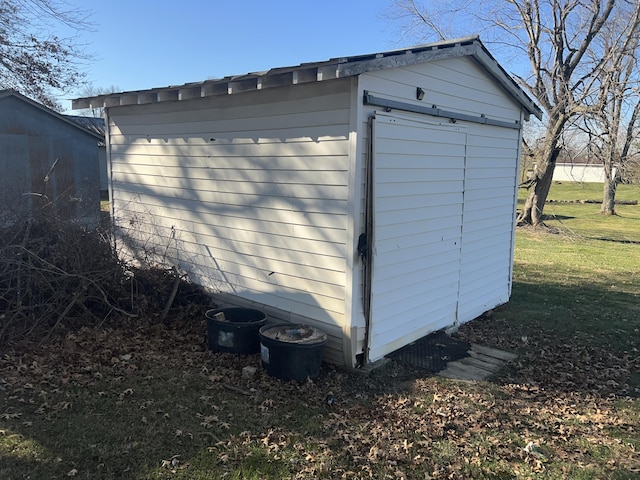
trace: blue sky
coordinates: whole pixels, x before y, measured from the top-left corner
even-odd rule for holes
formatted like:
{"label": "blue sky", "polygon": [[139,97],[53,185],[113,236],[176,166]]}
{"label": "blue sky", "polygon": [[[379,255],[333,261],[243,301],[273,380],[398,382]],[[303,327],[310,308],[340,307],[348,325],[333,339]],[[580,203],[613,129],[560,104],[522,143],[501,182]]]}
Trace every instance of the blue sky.
{"label": "blue sky", "polygon": [[[383,17],[393,0],[323,0],[319,1],[291,0],[258,1],[254,0],[185,0],[181,2],[164,0],[110,0],[91,2],[90,8],[83,2],[78,4],[93,11],[94,31],[82,33],[80,40],[95,58],[85,66],[90,82],[94,87],[116,86],[125,91],[180,84],[229,75],[241,74],[343,56],[370,53],[408,46],[415,43],[401,37],[397,25]],[[81,96],[80,90],[67,97]]]}

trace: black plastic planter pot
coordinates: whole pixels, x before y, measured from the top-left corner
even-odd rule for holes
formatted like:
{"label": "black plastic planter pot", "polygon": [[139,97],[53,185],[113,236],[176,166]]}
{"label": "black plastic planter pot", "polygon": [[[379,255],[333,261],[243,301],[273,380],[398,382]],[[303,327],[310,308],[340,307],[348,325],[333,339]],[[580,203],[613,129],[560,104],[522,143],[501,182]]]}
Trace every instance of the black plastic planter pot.
{"label": "black plastic planter pot", "polygon": [[284,380],[292,380],[303,381],[309,378],[316,378],[319,374],[324,347],[327,341],[327,334],[316,328],[307,325],[281,324],[262,327],[259,332],[260,337],[262,364],[269,375]]}
{"label": "black plastic planter pot", "polygon": [[254,354],[260,351],[259,329],[265,325],[267,320],[267,315],[260,310],[245,308],[224,308],[220,309],[208,310],[205,314],[207,321],[207,328],[208,348],[213,351],[243,354]]}

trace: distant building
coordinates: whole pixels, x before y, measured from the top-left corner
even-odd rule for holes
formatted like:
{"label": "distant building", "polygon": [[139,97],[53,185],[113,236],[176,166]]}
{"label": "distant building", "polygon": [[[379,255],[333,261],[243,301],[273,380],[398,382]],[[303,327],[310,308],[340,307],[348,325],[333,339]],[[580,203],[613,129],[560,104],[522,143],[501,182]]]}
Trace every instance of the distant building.
{"label": "distant building", "polygon": [[[553,181],[583,183],[604,183],[605,177],[604,168],[602,164],[594,163],[557,163],[554,170]],[[614,169],[614,176],[615,174],[615,167]]]}
{"label": "distant building", "polygon": [[0,224],[4,224],[40,209],[64,219],[89,223],[95,223],[99,217],[99,193],[100,185],[99,158],[100,144],[104,145],[104,135],[48,108],[12,90],[2,90],[0,94]]}
{"label": "distant building", "polygon": [[66,118],[78,124],[84,128],[97,134],[103,139],[99,144],[99,166],[100,186],[100,190],[103,195],[106,195],[108,191],[108,176],[107,169],[106,148],[104,140],[105,136],[105,126],[104,119],[102,118],[83,116],[65,115]]}

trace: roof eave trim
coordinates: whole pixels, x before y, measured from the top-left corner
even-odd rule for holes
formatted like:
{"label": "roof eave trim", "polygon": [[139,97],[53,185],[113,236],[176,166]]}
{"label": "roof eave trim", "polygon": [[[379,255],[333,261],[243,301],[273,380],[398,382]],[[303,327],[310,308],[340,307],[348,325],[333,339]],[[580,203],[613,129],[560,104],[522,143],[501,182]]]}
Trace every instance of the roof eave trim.
{"label": "roof eave trim", "polygon": [[524,107],[528,114],[532,114],[540,120],[542,120],[543,112],[525,92],[488,52],[481,43],[475,44],[476,50],[472,56],[483,68],[495,78],[506,91]]}
{"label": "roof eave trim", "polygon": [[462,45],[459,44],[454,46],[446,48],[435,46],[431,49],[416,52],[409,50],[404,54],[389,56],[385,56],[360,62],[340,64],[339,68],[340,76],[353,76],[362,74],[367,72],[393,68],[397,68],[424,62],[431,62],[444,59],[473,55],[477,48],[476,44]]}
{"label": "roof eave trim", "polygon": [[335,62],[326,62],[326,63],[284,71],[276,69],[265,74],[251,74],[176,86],[111,94],[76,99],[72,101],[72,109],[103,108],[131,105],[139,105],[169,101],[181,101],[204,97],[221,96],[282,86],[316,82],[339,78],[339,64]]}

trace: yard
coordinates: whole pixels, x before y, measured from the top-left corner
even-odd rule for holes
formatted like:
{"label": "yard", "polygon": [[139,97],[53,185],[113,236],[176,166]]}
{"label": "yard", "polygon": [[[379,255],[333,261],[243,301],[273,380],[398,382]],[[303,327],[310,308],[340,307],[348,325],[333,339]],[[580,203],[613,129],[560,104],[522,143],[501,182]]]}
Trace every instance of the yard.
{"label": "yard", "polygon": [[[367,376],[324,365],[317,381],[300,384],[272,379],[261,370],[259,355],[246,357],[206,352],[204,318],[181,316],[163,324],[142,321],[69,331],[39,348],[27,345],[3,351],[0,358],[0,478],[173,479],[387,478],[586,479],[640,479],[640,280],[640,205],[619,205],[617,217],[599,217],[597,204],[565,202],[600,198],[600,186],[553,185],[546,211],[551,232],[518,230],[513,294],[510,303],[462,327],[459,334],[464,339],[518,353],[519,358],[490,382],[469,383],[443,379],[391,362]],[[640,187],[622,185],[619,199],[640,201]],[[258,368],[256,375],[245,379],[241,369],[249,364]],[[331,406],[326,401],[328,394],[336,399]]]}

